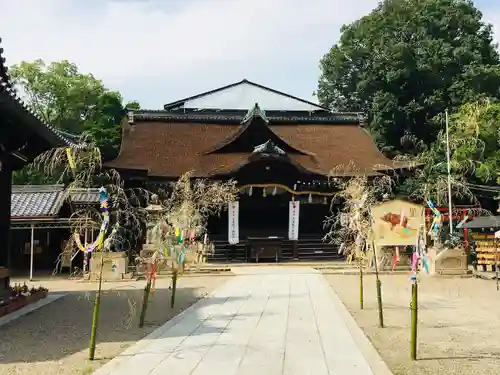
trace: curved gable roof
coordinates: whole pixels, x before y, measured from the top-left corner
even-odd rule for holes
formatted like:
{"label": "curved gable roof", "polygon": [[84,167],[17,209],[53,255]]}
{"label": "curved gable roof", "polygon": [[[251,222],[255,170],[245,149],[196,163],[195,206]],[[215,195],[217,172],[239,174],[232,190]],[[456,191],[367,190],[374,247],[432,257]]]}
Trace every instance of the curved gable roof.
{"label": "curved gable roof", "polygon": [[283,147],[285,151],[289,151],[306,155],[313,155],[313,153],[296,148],[278,136],[269,126],[269,122],[264,111],[260,108],[258,103],[255,103],[254,107],[250,109],[243,119],[240,126],[228,137],[211,149],[204,153],[207,154],[218,152],[230,151],[231,145],[235,144],[238,140],[243,140],[245,143],[245,138],[249,138],[255,133],[260,139],[254,144],[248,145],[252,148],[256,147],[270,140],[275,142],[279,146]]}

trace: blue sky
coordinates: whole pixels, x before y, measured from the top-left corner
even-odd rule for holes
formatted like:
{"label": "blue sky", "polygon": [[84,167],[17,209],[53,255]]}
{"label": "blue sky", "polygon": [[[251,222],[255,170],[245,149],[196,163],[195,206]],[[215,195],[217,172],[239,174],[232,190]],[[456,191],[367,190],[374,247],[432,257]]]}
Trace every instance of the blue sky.
{"label": "blue sky", "polygon": [[[102,80],[108,88],[120,91],[127,100],[138,100],[144,108],[156,109],[168,102],[225,85],[244,78],[310,100],[317,84],[319,60],[338,39],[340,26],[354,20],[367,13],[377,5],[378,0],[197,0],[2,0],[2,23],[0,33],[8,64],[39,58],[49,61],[66,59],[76,63],[83,72],[90,72]],[[500,40],[500,0],[479,0],[475,3],[482,11],[485,19],[496,27],[497,40]]]}

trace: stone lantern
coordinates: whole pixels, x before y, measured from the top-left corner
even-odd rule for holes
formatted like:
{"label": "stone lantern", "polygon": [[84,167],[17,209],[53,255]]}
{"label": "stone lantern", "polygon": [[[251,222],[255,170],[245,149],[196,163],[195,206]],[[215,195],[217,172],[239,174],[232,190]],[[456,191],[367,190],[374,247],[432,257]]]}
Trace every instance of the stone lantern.
{"label": "stone lantern", "polygon": [[140,252],[140,258],[145,259],[151,258],[155,251],[158,250],[154,241],[152,230],[155,225],[158,221],[161,216],[161,214],[165,211],[164,207],[160,204],[159,200],[158,195],[154,194],[151,197],[151,202],[146,208],[150,218],[147,224],[147,229],[146,240]]}

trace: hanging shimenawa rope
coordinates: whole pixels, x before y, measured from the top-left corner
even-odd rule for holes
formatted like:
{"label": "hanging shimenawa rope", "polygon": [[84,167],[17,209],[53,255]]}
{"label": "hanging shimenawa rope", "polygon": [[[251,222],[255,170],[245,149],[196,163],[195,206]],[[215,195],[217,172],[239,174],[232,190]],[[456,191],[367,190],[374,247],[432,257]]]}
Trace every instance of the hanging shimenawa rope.
{"label": "hanging shimenawa rope", "polygon": [[246,190],[246,189],[259,188],[280,188],[294,195],[308,195],[327,196],[325,197],[333,196],[336,194],[334,193],[325,192],[311,191],[297,191],[292,189],[285,185],[279,184],[249,184],[239,187],[240,192]]}

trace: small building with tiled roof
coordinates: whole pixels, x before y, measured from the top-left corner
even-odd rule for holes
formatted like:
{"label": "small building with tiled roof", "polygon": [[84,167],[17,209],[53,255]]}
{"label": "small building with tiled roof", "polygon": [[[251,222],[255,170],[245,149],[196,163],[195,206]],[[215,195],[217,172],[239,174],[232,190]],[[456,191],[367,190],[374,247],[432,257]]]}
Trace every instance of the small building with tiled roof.
{"label": "small building with tiled roof", "polygon": [[[191,170],[195,178],[235,179],[240,187],[240,235],[265,233],[284,236],[288,222],[288,201],[298,200],[304,203],[301,209],[301,232],[321,234],[323,221],[329,209],[328,198],[333,195],[328,183],[328,176],[379,175],[390,169],[405,167],[388,159],[379,151],[366,129],[362,127],[363,117],[360,113],[334,113],[319,105],[246,80],[166,104],[162,110],[149,110],[131,111],[123,126],[122,144],[118,157],[105,166],[119,170],[127,181],[144,181],[160,183],[174,179]],[[227,218],[223,216],[218,225],[212,224],[211,231],[223,234],[227,225]]]}
{"label": "small building with tiled roof", "polygon": [[[31,267],[31,271],[53,271],[61,258],[66,242],[71,236],[70,229],[73,214],[86,209],[89,205],[98,210],[99,202],[99,189],[95,188],[68,189],[63,185],[14,185],[12,189],[11,204],[11,230],[10,245],[7,253],[10,267],[18,272]],[[83,258],[77,248],[71,254],[74,265],[81,265]],[[91,227],[86,235],[89,241],[97,235],[97,226],[94,231]]]}

